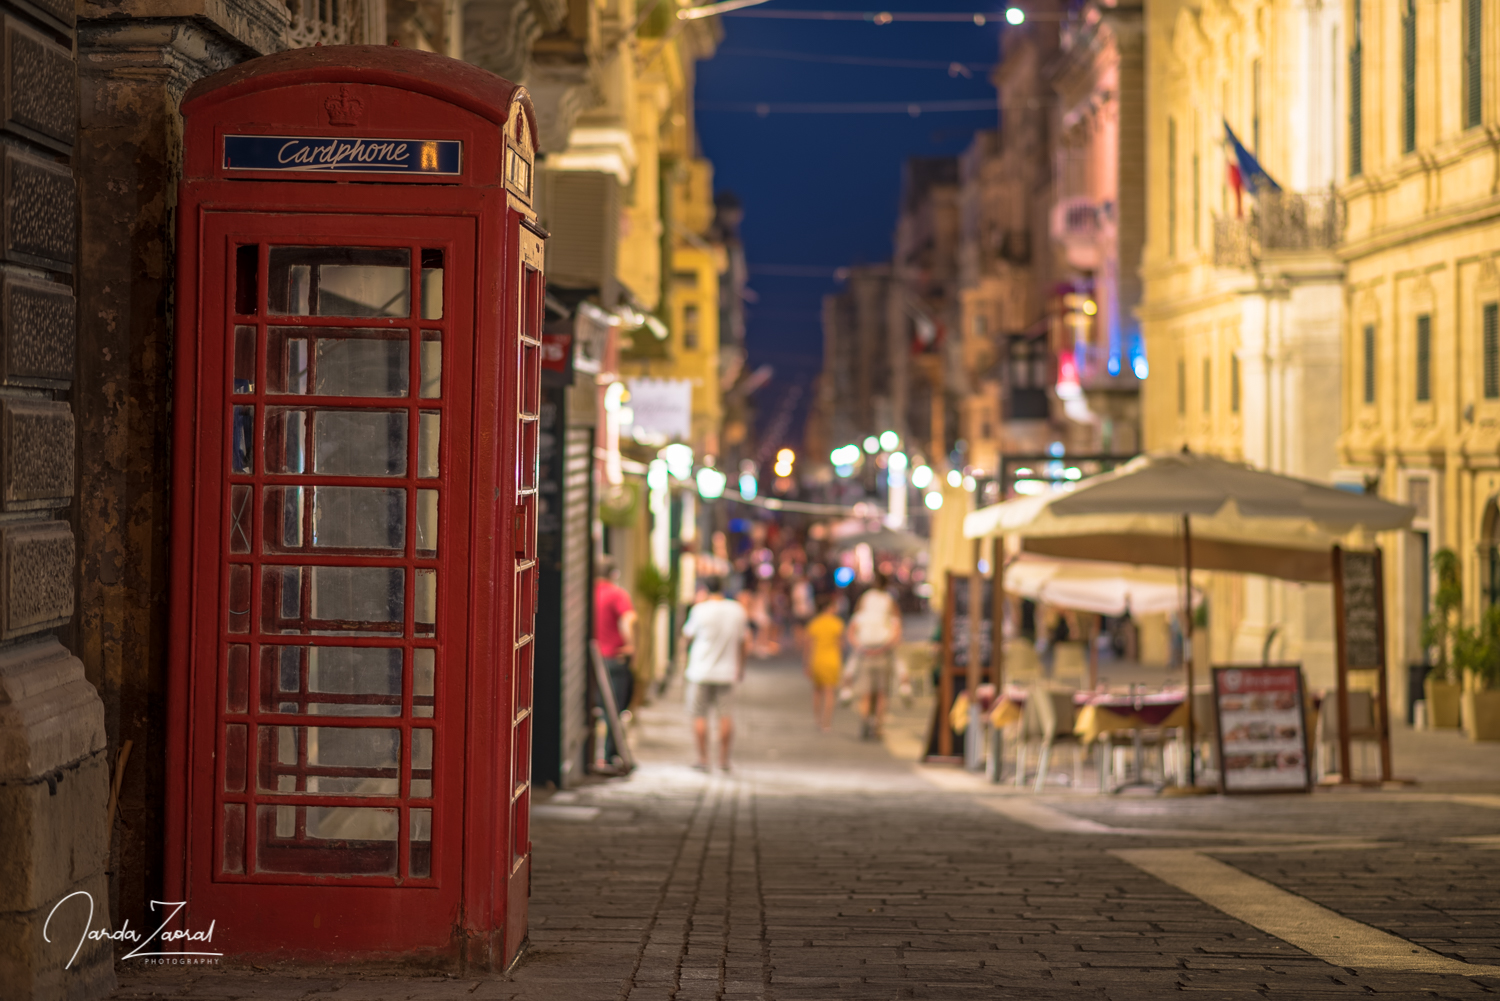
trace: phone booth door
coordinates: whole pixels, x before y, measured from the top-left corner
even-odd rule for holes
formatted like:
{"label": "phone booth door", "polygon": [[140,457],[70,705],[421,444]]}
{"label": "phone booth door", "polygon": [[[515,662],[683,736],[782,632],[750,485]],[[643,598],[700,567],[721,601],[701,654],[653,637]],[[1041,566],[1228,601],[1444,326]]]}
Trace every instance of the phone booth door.
{"label": "phone booth door", "polygon": [[[201,606],[196,663],[221,665],[217,684],[199,684],[197,718],[218,720],[195,734],[215,767],[193,775],[195,805],[211,808],[213,856],[187,859],[197,902],[227,893],[243,907],[246,888],[277,886],[277,907],[299,900],[286,886],[307,886],[304,903],[368,950],[386,937],[403,949],[448,946],[458,919],[468,587],[460,577],[468,561],[439,558],[468,552],[473,306],[472,298],[474,221],[442,218],[391,219],[373,240],[368,219],[302,215],[293,229],[277,215],[209,215],[204,228],[205,274],[223,274],[222,294],[203,297],[204,408],[224,416],[218,454],[201,467],[222,469],[218,498],[202,483],[201,500],[221,506],[220,539],[201,539],[200,579],[221,578],[222,607]],[[331,882],[369,892],[335,897],[317,889]],[[205,839],[190,839],[189,852],[204,853]]]}

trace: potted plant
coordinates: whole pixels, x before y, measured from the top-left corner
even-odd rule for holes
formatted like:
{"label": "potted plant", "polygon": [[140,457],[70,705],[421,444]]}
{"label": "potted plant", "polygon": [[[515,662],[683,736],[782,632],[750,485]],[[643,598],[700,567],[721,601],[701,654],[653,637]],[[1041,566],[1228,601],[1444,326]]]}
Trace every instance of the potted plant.
{"label": "potted plant", "polygon": [[1471,740],[1500,740],[1500,638],[1500,606],[1490,606],[1485,611],[1477,628],[1462,628],[1454,632],[1454,663],[1462,673],[1464,690],[1461,696],[1461,715],[1464,728]]}
{"label": "potted plant", "polygon": [[1462,589],[1458,556],[1453,550],[1445,548],[1433,553],[1432,562],[1438,585],[1432,601],[1433,608],[1422,623],[1421,642],[1424,648],[1435,651],[1434,667],[1423,683],[1429,726],[1434,729],[1457,729],[1461,724],[1461,690],[1458,672],[1451,658],[1455,630],[1461,628],[1458,622],[1462,604]]}

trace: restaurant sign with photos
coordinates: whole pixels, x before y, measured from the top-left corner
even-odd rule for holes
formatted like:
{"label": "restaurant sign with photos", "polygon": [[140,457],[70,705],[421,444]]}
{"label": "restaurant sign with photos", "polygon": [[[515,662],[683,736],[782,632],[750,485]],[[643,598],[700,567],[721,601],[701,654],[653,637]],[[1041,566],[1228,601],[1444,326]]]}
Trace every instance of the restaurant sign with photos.
{"label": "restaurant sign with photos", "polygon": [[1230,666],[1213,668],[1213,693],[1217,724],[1221,792],[1227,793],[1307,791],[1312,785],[1307,736],[1303,680],[1300,664],[1269,666]]}

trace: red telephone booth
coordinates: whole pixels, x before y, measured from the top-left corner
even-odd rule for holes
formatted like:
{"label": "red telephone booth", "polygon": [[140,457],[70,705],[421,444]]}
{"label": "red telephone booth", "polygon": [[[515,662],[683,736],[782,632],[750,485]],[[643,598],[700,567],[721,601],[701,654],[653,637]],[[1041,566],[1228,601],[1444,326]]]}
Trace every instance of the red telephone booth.
{"label": "red telephone booth", "polygon": [[179,206],[167,892],[194,931],[214,923],[213,949],[231,956],[307,959],[422,956],[503,968],[524,939],[529,878],[528,828],[543,236],[531,207],[536,123],[526,91],[467,63],[399,48],[352,46],[296,50],[251,61],[196,84],[183,104],[186,156]]}

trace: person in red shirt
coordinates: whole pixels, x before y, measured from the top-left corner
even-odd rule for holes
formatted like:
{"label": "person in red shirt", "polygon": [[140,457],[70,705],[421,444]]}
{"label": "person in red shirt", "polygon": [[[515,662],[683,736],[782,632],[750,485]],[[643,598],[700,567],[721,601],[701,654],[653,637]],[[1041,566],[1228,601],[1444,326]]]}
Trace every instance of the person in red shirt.
{"label": "person in red shirt", "polygon": [[[634,634],[636,615],[630,595],[618,582],[619,570],[612,557],[602,556],[597,560],[594,596],[594,632],[601,656],[604,660],[617,709],[623,713],[629,706],[633,697],[634,683],[632,660],[635,651]],[[616,752],[612,733],[606,740],[605,757],[613,762]]]}

